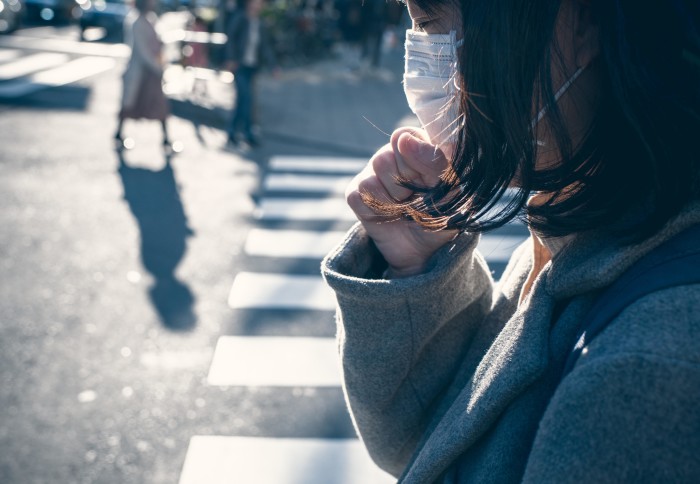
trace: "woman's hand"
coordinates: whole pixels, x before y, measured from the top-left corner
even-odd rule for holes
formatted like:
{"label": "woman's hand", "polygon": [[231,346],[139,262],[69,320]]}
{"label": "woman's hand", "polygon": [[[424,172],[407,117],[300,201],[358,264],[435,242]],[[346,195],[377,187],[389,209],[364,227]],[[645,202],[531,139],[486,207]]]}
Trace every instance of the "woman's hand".
{"label": "woman's hand", "polygon": [[392,134],[390,143],[381,148],[370,160],[367,166],[355,177],[346,190],[346,198],[347,202],[389,265],[386,276],[391,278],[404,277],[421,273],[429,259],[435,251],[455,237],[457,231],[444,231],[436,232],[428,231],[413,221],[404,219],[389,221],[378,215],[363,202],[361,194],[369,194],[379,200],[400,201],[408,199],[414,192],[398,184],[395,178],[400,177],[410,180],[418,185],[431,187],[437,184],[448,163],[441,151],[428,142],[428,138],[423,130],[412,128],[400,128]]}

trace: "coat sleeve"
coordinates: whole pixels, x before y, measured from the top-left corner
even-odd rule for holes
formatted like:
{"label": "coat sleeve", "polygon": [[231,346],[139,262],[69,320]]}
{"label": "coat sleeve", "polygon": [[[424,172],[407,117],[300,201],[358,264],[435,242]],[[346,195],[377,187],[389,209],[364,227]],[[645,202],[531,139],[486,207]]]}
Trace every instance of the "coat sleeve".
{"label": "coat sleeve", "polygon": [[[558,386],[541,421],[526,468],[524,483],[546,482],[569,483],[593,482],[605,483],[700,482],[700,364],[696,347],[700,328],[700,322],[690,305],[700,297],[700,285],[693,294],[686,290],[664,291],[629,308],[593,341],[574,369]],[[688,307],[683,310],[669,301],[683,301]],[[654,298],[659,304],[647,304]]]}
{"label": "coat sleeve", "polygon": [[242,45],[245,41],[243,37],[242,38],[245,17],[241,12],[235,12],[228,24],[226,32],[227,34],[227,40],[224,49],[224,60],[240,63],[242,59],[243,46]]}
{"label": "coat sleeve", "polygon": [[133,36],[133,56],[137,58],[139,62],[149,70],[160,75],[163,71],[163,67],[160,59],[153,53],[149,44],[149,38],[152,34],[153,26],[144,17],[140,16],[134,23],[132,32]]}
{"label": "coat sleeve", "polygon": [[343,387],[355,427],[374,461],[381,467],[396,476],[400,474],[410,458],[432,415],[431,410],[451,382],[463,355],[491,306],[493,282],[483,259],[474,250],[479,237],[471,235],[461,235],[437,253],[431,260],[427,271],[420,275],[403,279],[385,280],[380,277],[386,264],[359,223],[352,229],[344,242],[323,261],[322,272],[327,282],[335,292],[338,305],[337,316],[337,334],[343,374]]}

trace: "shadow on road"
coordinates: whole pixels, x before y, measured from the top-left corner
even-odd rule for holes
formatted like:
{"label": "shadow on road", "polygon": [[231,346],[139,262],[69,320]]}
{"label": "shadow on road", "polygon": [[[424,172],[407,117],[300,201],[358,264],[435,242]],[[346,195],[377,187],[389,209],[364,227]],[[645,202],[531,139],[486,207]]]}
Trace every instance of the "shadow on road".
{"label": "shadow on road", "polygon": [[189,287],[175,277],[175,270],[186,251],[186,239],[194,232],[189,228],[169,157],[166,157],[166,164],[160,171],[128,166],[122,152],[116,151],[119,162],[118,173],[122,181],[125,199],[138,224],[141,241],[141,255],[143,267],[154,276],[155,282],[149,290],[149,296],[164,325],[171,330],[187,330],[193,328],[197,319],[193,309],[195,299]]}
{"label": "shadow on road", "polygon": [[31,93],[27,95],[7,97],[0,96],[0,105],[16,106],[20,106],[26,109],[68,111],[85,112],[89,103],[91,94],[91,88],[83,86],[68,85],[70,86],[51,87],[44,89],[40,89],[36,92]]}

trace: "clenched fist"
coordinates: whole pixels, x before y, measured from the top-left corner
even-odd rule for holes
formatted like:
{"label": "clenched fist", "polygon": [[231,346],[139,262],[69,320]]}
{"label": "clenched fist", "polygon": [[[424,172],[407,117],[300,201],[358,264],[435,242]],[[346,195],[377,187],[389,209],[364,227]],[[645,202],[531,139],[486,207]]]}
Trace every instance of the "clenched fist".
{"label": "clenched fist", "polygon": [[437,184],[448,163],[442,152],[429,143],[427,135],[423,130],[412,128],[399,128],[392,134],[390,143],[381,148],[370,160],[366,167],[355,177],[346,190],[346,198],[347,202],[389,265],[385,276],[391,278],[405,277],[421,273],[429,259],[435,251],[455,237],[456,231],[428,231],[413,221],[404,218],[390,221],[376,213],[364,203],[362,194],[370,195],[379,200],[386,201],[402,201],[411,197],[415,192],[397,183],[397,178],[407,179],[419,186],[431,187]]}

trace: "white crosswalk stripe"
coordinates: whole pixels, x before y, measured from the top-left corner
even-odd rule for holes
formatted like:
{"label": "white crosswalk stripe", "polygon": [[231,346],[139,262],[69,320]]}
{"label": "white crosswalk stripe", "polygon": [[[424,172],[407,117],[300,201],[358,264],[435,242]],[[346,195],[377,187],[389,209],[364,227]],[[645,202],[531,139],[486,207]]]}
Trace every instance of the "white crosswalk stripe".
{"label": "white crosswalk stripe", "polygon": [[269,163],[269,168],[274,171],[297,172],[311,172],[353,175],[357,174],[364,168],[368,161],[367,159],[359,158],[300,157],[287,156],[283,157],[273,157]]}
{"label": "white crosswalk stripe", "polygon": [[45,52],[57,52],[74,55],[85,56],[95,56],[115,58],[128,58],[130,54],[130,50],[128,46],[123,44],[113,44],[78,42],[80,41],[57,38],[43,38],[24,36],[17,34],[5,36],[0,36],[0,47],[18,49],[22,49]]}
{"label": "white crosswalk stripe", "polygon": [[340,370],[338,366],[337,345],[334,338],[280,337],[245,337],[223,336],[218,340],[208,377],[208,384],[216,386],[312,386],[321,387],[326,386],[339,387],[341,381]]}
{"label": "white crosswalk stripe", "polygon": [[[200,435],[191,438],[179,484],[237,482],[262,484],[283,482],[369,484],[396,481],[374,465],[358,439],[274,438]],[[328,337],[223,335],[218,340],[207,378],[208,385],[224,387],[333,388],[340,390],[341,376],[335,339]],[[275,157],[268,164],[269,172],[261,185],[263,192],[255,218],[262,224],[273,221],[307,222],[324,221],[343,222],[347,227],[356,219],[341,196],[352,176],[363,168],[367,160],[352,158],[335,158]],[[269,310],[282,310],[293,319],[296,311],[324,311],[329,314],[328,324],[333,325],[332,312],[335,308],[335,296],[318,274],[275,273],[244,271],[235,276],[227,301],[231,308],[252,313]],[[318,261],[342,240],[345,233],[337,229],[325,231],[282,228],[254,227],[249,232],[244,248],[245,256],[279,262],[293,260]],[[528,236],[523,226],[522,235],[486,234],[482,236],[478,249],[489,263],[505,265],[514,249]],[[508,233],[519,230],[516,222]],[[298,194],[298,198],[290,198],[288,194]]]}
{"label": "white crosswalk stripe", "polygon": [[270,174],[265,179],[263,183],[263,188],[267,191],[276,191],[295,192],[318,193],[343,194],[346,188],[352,179],[352,177],[348,177],[332,175],[310,175],[288,174]]}
{"label": "white crosswalk stripe", "polygon": [[0,80],[6,80],[24,76],[35,72],[62,64],[69,60],[69,56],[64,54],[52,53],[39,53],[23,57],[14,61],[0,66]]}
{"label": "white crosswalk stripe", "polygon": [[268,274],[245,272],[241,272],[236,277],[231,288],[228,300],[229,307],[236,309],[258,309],[263,308],[324,310],[331,311],[335,309],[335,296],[331,289],[327,287],[319,275],[314,276],[306,275]]}
{"label": "white crosswalk stripe", "polygon": [[244,249],[245,253],[252,256],[321,259],[342,240],[345,232],[333,231],[275,230],[254,228],[249,232]]}
{"label": "white crosswalk stripe", "polygon": [[47,52],[27,55],[20,57],[21,53],[17,50],[17,55],[13,56],[7,53],[12,51],[0,51],[0,82],[0,98],[15,98],[27,95],[48,88],[71,84],[111,69],[117,64],[113,58],[91,56],[72,59],[68,54]]}
{"label": "white crosswalk stripe", "polygon": [[179,484],[229,484],[234,482],[238,484],[273,484],[292,483],[315,484],[381,484],[396,482],[394,478],[382,471],[373,464],[359,440],[355,439],[302,439],[286,438],[274,439],[250,437],[194,436],[189,445]]}
{"label": "white crosswalk stripe", "polygon": [[15,59],[20,56],[20,52],[16,50],[6,49],[0,49],[0,63],[9,61]]}
{"label": "white crosswalk stripe", "polygon": [[324,220],[353,222],[357,219],[343,198],[310,199],[280,198],[266,198],[261,201],[259,208],[255,212],[256,219],[265,220],[283,220],[316,221]]}

